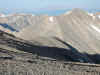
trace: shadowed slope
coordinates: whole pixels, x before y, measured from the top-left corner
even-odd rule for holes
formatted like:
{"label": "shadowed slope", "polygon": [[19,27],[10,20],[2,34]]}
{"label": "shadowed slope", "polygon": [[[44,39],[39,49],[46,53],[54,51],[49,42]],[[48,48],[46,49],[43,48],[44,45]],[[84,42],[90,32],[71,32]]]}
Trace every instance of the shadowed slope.
{"label": "shadowed slope", "polygon": [[34,45],[33,43],[23,40],[17,38],[13,36],[9,35],[6,33],[1,31],[2,35],[0,37],[0,44],[2,48],[2,44],[3,45],[7,46],[11,48],[15,48],[17,51],[15,52],[18,52],[23,51],[23,52],[35,54],[42,57],[45,57],[58,60],[70,61],[79,62],[88,62],[93,63],[93,60],[89,59],[88,57],[83,54],[78,52],[78,50],[73,47],[69,44],[63,41],[58,38],[53,37],[55,38],[54,39],[60,42],[66,46],[65,50],[64,48],[50,47],[46,46],[42,46]]}
{"label": "shadowed slope", "polygon": [[[31,75],[35,74],[42,75],[40,74],[52,75],[50,74],[57,75],[62,75],[60,74],[67,75],[81,75],[85,74],[86,75],[90,74],[99,75],[100,73],[100,65],[92,64],[87,64],[90,63],[96,63],[100,64],[99,62],[100,62],[98,58],[99,58],[100,55],[98,54],[93,55],[86,53],[82,53],[78,52],[78,50],[71,46],[71,45],[56,37],[53,37],[55,40],[60,42],[66,46],[68,48],[61,48],[53,47],[43,46],[33,45],[35,44],[28,41],[20,39],[10,34],[6,33],[2,31],[0,31],[0,67],[3,69],[0,69],[0,73],[5,74],[12,75],[17,75],[21,73],[23,75]],[[77,62],[81,62],[82,63],[77,63]],[[86,63],[83,63],[84,62]]]}
{"label": "shadowed slope", "polygon": [[2,27],[9,29],[11,31],[15,31],[17,30],[7,24],[3,23],[0,23],[0,26],[4,26]]}

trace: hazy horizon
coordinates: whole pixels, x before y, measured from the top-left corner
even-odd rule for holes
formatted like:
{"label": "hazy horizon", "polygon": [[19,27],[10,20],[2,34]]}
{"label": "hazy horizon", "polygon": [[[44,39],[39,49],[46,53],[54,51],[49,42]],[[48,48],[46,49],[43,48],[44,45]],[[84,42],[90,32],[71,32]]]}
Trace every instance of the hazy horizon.
{"label": "hazy horizon", "polygon": [[100,7],[100,3],[99,5],[100,1],[100,0],[2,0],[0,3],[0,8],[15,9],[27,9],[42,10],[43,9],[48,10],[63,9],[67,8],[66,9],[72,8],[70,9],[74,8],[78,8],[93,9],[99,9]]}
{"label": "hazy horizon", "polygon": [[84,10],[91,12],[95,12],[99,11],[100,13],[99,6],[100,8],[99,2],[100,4],[100,0],[2,0],[0,3],[0,13],[6,13],[4,14],[15,13],[28,13],[39,14],[37,15],[42,14],[57,15],[61,14],[68,11],[69,10],[76,8],[86,9]]}

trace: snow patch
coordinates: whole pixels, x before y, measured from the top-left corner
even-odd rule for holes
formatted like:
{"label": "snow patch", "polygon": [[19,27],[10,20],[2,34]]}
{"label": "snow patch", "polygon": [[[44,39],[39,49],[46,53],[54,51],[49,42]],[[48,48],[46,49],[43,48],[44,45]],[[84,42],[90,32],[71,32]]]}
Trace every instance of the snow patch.
{"label": "snow patch", "polygon": [[94,21],[96,17],[95,16],[93,13],[89,13],[87,14],[93,18],[93,19]]}
{"label": "snow patch", "polygon": [[54,22],[54,17],[52,15],[50,18],[49,16],[49,21],[52,22]]}
{"label": "snow patch", "polygon": [[69,11],[64,14],[67,15],[68,15],[72,13],[72,11]]}
{"label": "snow patch", "polygon": [[33,13],[32,16],[35,16]]}
{"label": "snow patch", "polygon": [[0,18],[1,16],[2,18],[7,16],[3,14],[0,14]]}
{"label": "snow patch", "polygon": [[100,19],[100,15],[98,15],[99,20]]}
{"label": "snow patch", "polygon": [[0,17],[5,18],[6,17],[13,16],[13,14],[9,14],[5,15],[6,14],[0,14]]}
{"label": "snow patch", "polygon": [[95,15],[92,13],[88,13],[88,15],[93,16]]}
{"label": "snow patch", "polygon": [[93,25],[90,26],[95,30],[100,33],[100,29],[97,27]]}

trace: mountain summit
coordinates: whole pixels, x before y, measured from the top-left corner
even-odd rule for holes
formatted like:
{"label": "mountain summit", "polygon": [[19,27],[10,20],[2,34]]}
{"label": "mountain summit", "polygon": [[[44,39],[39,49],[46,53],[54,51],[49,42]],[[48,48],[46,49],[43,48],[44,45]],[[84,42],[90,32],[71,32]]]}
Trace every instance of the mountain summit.
{"label": "mountain summit", "polygon": [[38,75],[36,74],[41,75],[41,74],[46,75],[66,75],[66,73],[69,75],[75,75],[92,74],[99,74],[100,72],[100,65],[96,65],[100,63],[100,37],[100,19],[97,14],[87,12],[80,9],[73,9],[73,10],[58,16],[40,15],[38,16],[30,14],[10,14],[9,16],[1,17],[0,18],[0,64],[1,68],[0,70],[0,74],[4,75],[9,73],[9,75],[13,74],[14,75],[34,75],[32,74]]}
{"label": "mountain summit", "polygon": [[[46,15],[34,16],[26,14],[22,15],[17,14],[15,15],[9,16],[4,18],[0,18],[0,20],[4,20],[4,22],[13,28],[19,31],[13,33],[15,36],[20,38],[31,42],[37,45],[41,46],[56,47],[68,49],[68,46],[65,45],[55,39],[56,38],[57,38],[69,44],[73,47],[75,48],[81,53],[97,54],[100,53],[99,49],[100,49],[99,43],[100,29],[100,23],[99,18],[96,17],[95,14],[91,13],[89,13],[80,9],[76,8],[71,11],[68,11],[67,13],[57,16],[50,16]],[[3,19],[7,19],[5,20]]]}

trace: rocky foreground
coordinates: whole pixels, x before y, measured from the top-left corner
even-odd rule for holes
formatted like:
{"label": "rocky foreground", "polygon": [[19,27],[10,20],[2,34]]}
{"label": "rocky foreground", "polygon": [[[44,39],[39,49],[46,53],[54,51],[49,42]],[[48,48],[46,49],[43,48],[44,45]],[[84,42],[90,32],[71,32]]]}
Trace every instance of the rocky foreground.
{"label": "rocky foreground", "polygon": [[[16,37],[11,34],[6,33],[2,31],[0,31],[0,75],[99,75],[100,73],[100,65],[94,64],[93,65],[94,60],[90,59],[92,60],[90,64],[81,53],[73,52],[73,51],[69,51],[66,49],[59,48],[55,47],[46,47],[35,45],[31,42],[29,42],[25,40],[20,39]],[[70,47],[72,48],[71,45]],[[81,56],[80,58],[78,57]],[[72,49],[74,50],[74,48]],[[82,63],[83,62],[85,63]]]}

